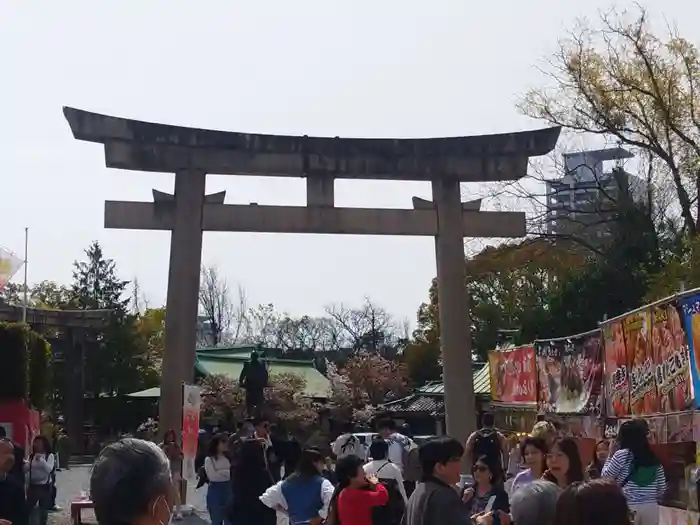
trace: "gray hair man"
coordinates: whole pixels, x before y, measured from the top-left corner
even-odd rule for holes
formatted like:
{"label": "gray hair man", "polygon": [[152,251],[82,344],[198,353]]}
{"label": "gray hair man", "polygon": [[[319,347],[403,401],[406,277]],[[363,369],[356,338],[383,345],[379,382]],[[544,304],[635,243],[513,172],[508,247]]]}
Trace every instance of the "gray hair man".
{"label": "gray hair man", "polygon": [[511,496],[510,500],[512,521],[518,525],[552,525],[554,521],[557,500],[561,490],[553,483],[542,480],[536,480],[531,483],[520,488]]}

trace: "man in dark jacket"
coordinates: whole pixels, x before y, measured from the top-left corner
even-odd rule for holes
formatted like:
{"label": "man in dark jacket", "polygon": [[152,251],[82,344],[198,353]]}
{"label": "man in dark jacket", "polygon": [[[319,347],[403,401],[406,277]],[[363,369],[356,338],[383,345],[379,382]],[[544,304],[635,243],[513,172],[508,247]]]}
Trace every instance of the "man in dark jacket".
{"label": "man in dark jacket", "polygon": [[11,440],[5,437],[0,439],[0,521],[4,520],[9,522],[13,525],[26,525],[28,516],[27,514],[25,493],[23,480],[17,480],[15,476],[10,474],[15,462],[15,447]]}
{"label": "man in dark jacket", "polygon": [[410,497],[402,521],[402,525],[471,525],[472,521],[466,506],[455,488],[460,479],[460,469],[464,448],[457,440],[450,438],[441,438],[426,442],[419,448],[419,454],[423,477]]}

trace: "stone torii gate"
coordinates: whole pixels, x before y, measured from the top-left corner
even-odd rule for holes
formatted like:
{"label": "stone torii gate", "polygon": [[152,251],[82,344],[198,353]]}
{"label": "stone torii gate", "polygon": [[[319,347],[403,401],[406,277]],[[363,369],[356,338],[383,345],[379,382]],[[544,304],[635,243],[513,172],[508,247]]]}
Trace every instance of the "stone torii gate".
{"label": "stone torii gate", "polygon": [[[441,342],[443,360],[447,432],[463,442],[476,424],[472,374],[469,311],[465,286],[464,237],[520,237],[525,235],[525,213],[516,212],[480,212],[479,202],[461,203],[460,182],[517,180],[526,174],[529,157],[543,155],[553,150],[561,129],[553,128],[518,133],[465,137],[417,139],[352,139],[267,135],[214,131],[144,122],[63,108],[75,139],[104,144],[106,167],[128,170],[175,173],[174,195],[153,190],[153,202],[106,201],[105,206],[105,228],[171,231],[170,263],[166,309],[165,345],[160,404],[160,426],[164,429],[181,427],[181,384],[193,380],[202,240],[203,231],[431,236],[435,238]],[[207,174],[302,177],[307,181],[307,206],[224,205],[225,192],[205,195],[205,183]],[[414,198],[413,209],[377,209],[337,208],[334,203],[334,179],[371,179],[431,182],[433,201]]]}

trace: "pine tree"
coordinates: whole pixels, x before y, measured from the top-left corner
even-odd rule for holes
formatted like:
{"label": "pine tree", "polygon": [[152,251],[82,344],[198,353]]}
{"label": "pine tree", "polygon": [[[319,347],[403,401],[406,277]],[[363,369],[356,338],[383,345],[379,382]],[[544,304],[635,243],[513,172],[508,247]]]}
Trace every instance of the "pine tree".
{"label": "pine tree", "polygon": [[105,257],[99,242],[94,241],[86,251],[87,261],[74,261],[73,283],[72,287],[73,301],[81,309],[110,309],[112,313],[109,326],[100,337],[101,343],[99,348],[87,353],[85,357],[85,390],[96,397],[102,394],[114,395],[127,393],[157,384],[157,375],[154,363],[149,359],[148,344],[140,335],[137,326],[137,316],[129,311],[130,298],[126,292],[129,282],[118,278],[114,260]]}
{"label": "pine tree", "polygon": [[108,309],[113,310],[115,314],[122,315],[127,312],[130,298],[122,298],[130,281],[119,280],[116,274],[116,263],[111,259],[105,259],[100,243],[94,240],[86,251],[87,261],[74,261],[73,284],[72,288],[74,297],[80,309]]}

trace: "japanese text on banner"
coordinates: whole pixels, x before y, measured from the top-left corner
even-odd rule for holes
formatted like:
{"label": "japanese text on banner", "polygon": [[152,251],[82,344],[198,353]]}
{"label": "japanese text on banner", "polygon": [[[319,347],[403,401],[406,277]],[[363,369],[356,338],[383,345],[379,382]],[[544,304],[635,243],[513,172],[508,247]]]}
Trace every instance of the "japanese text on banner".
{"label": "japanese text on banner", "polygon": [[536,379],[537,375],[535,364],[534,346],[529,345],[518,347],[498,350],[490,352],[489,361],[492,395],[492,400],[510,403],[536,403],[537,399]]}
{"label": "japanese text on banner", "polygon": [[650,336],[651,332],[651,317],[649,309],[645,309],[625,316],[622,320],[625,344],[628,359],[629,381],[630,413],[634,415],[650,414],[659,412],[659,406],[655,376],[655,363]]}
{"label": "japanese text on banner", "polygon": [[625,343],[622,322],[618,320],[606,324],[603,329],[605,368],[606,405],[607,413],[610,417],[617,417],[629,415],[629,385],[627,353]]}
{"label": "japanese text on banner", "polygon": [[201,398],[200,393],[200,388],[197,386],[184,384],[183,389],[182,426],[182,442],[183,464],[182,471],[183,479],[190,481],[196,481],[197,475],[195,465],[195,461],[197,453],[197,444],[199,433],[199,425]]}
{"label": "japanese text on banner", "polygon": [[676,301],[652,307],[652,343],[655,367],[654,372],[659,401],[659,411],[665,413],[686,410],[692,403],[688,350],[681,320],[681,315]]}

